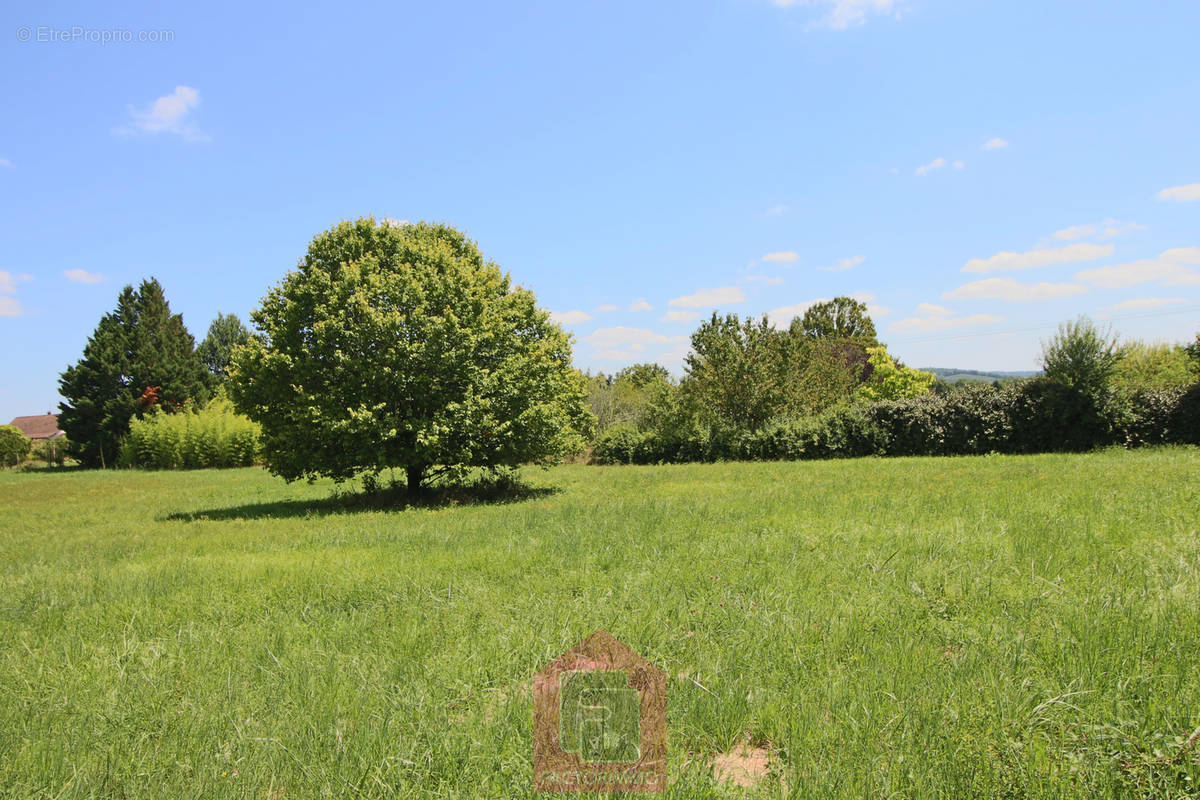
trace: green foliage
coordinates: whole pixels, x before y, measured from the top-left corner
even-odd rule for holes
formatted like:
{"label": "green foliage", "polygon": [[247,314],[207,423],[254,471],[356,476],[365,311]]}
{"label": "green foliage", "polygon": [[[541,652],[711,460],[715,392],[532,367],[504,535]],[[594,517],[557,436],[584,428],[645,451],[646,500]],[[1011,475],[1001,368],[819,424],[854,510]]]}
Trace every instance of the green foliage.
{"label": "green foliage", "polygon": [[644,424],[651,398],[663,387],[672,388],[671,376],[665,368],[655,364],[637,364],[625,368],[611,376],[602,373],[586,376],[588,405],[597,420],[597,429],[601,432],[614,425],[625,425],[640,426]]}
{"label": "green foliage", "polygon": [[130,431],[122,442],[120,466],[162,469],[192,469],[248,466],[257,463],[261,450],[259,425],[235,413],[232,403],[223,396],[219,396],[203,408],[173,414],[157,411],[131,421]]}
{"label": "green foliage", "polygon": [[230,391],[238,410],[262,425],[264,457],[270,471],[288,480],[329,476],[341,482],[361,472],[376,473],[392,467],[404,467],[410,492],[440,470],[462,467],[501,468],[531,461],[547,462],[581,449],[594,421],[586,406],[583,377],[571,367],[570,338],[537,305],[532,293],[517,286],[461,232],[442,224],[391,225],[366,218],[338,224],[315,238],[298,268],[268,293],[251,317],[260,334],[235,351]]}
{"label": "green foliage", "polygon": [[789,360],[789,343],[786,335],[774,329],[765,318],[741,320],[735,313],[720,318],[715,311],[691,336],[692,349],[685,359],[687,374],[682,386],[684,392],[694,404],[724,422],[737,428],[754,432],[784,409],[788,398]]}
{"label": "green foliage", "polygon": [[928,393],[935,379],[934,374],[898,365],[889,354],[885,346],[872,346],[866,348],[872,370],[872,379],[858,389],[860,398],[867,401],[882,400],[895,400],[916,397]]}
{"label": "green foliage", "polygon": [[619,426],[598,441],[592,456],[597,463],[652,463],[754,459],[817,459],[874,456],[929,456],[1004,453],[1078,452],[1116,443],[1131,447],[1149,444],[1200,443],[1200,386],[1189,390],[1149,390],[1122,404],[1110,396],[1099,401],[1077,389],[1041,377],[1015,383],[966,385],[946,394],[925,393],[918,396],[835,407],[823,413],[792,420],[778,419],[753,432],[713,425],[705,426],[675,406],[645,430]]}
{"label": "green foliage", "polygon": [[216,319],[211,323],[204,339],[197,348],[197,355],[208,371],[212,386],[219,386],[227,380],[232,361],[232,355],[235,348],[248,342],[250,337],[250,332],[235,314],[225,314],[218,312]]}
{"label": "green foliage", "polygon": [[1192,362],[1193,371],[1200,374],[1200,333],[1197,333],[1195,340],[1185,348],[1185,350]]}
{"label": "green foliage", "polygon": [[1126,394],[1147,390],[1159,390],[1185,387],[1197,380],[1186,347],[1161,343],[1149,344],[1135,340],[1124,343],[1120,349],[1120,357],[1114,369],[1113,389]]}
{"label": "green foliage", "polygon": [[839,296],[832,300],[815,304],[808,308],[801,319],[792,322],[792,332],[815,338],[857,339],[874,342],[876,337],[876,330],[865,303],[846,296]]}
{"label": "green foliage", "polygon": [[60,393],[65,399],[57,423],[71,441],[74,453],[85,466],[103,466],[114,461],[121,438],[128,432],[130,420],[154,407],[170,412],[204,400],[208,391],[205,370],[195,353],[193,340],[179,314],[172,314],[160,284],[152,277],[135,289],[127,285],[119,295],[117,309],[103,317],[85,347],[82,360],[62,373],[59,383]]}
{"label": "green foliage", "polygon": [[1111,330],[1098,328],[1087,316],[1081,316],[1075,321],[1061,324],[1056,335],[1043,344],[1042,363],[1045,376],[1056,383],[1073,388],[1091,397],[1099,399],[1108,391],[1121,356],[1116,339]]}
{"label": "green foliage", "polygon": [[31,443],[17,427],[9,425],[0,425],[0,466],[7,467],[15,466],[23,461],[29,453],[31,448]]}
{"label": "green foliage", "polygon": [[70,441],[64,436],[59,436],[54,438],[41,440],[35,443],[32,448],[32,457],[54,467],[63,467],[70,450]]}
{"label": "green foliage", "polygon": [[863,340],[803,337],[798,339],[793,335],[789,344],[793,357],[787,385],[787,401],[783,410],[785,416],[820,413],[854,401],[858,389],[872,374],[872,369]]}

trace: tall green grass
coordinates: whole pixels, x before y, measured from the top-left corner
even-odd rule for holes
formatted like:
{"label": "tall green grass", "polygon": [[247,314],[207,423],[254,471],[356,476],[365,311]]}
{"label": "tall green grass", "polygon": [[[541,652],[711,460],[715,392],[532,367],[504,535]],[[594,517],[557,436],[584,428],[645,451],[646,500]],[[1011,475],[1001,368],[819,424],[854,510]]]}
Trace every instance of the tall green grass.
{"label": "tall green grass", "polygon": [[[330,500],[331,483],[287,485],[262,471],[0,473],[0,798],[532,798],[532,674],[596,628],[605,628],[668,671],[668,798],[1180,798],[1197,796],[1200,754],[1182,747],[1200,717],[1200,449],[1174,448],[1064,455],[875,459],[634,467],[565,467],[527,477],[554,490],[517,503],[355,510]],[[708,761],[747,739],[771,751],[773,774],[752,791],[715,784]]]}
{"label": "tall green grass", "polygon": [[120,466],[162,469],[184,469],[249,466],[256,463],[261,451],[259,425],[235,413],[229,399],[219,397],[200,410],[172,414],[156,413],[131,421],[130,432],[123,441],[119,460]]}

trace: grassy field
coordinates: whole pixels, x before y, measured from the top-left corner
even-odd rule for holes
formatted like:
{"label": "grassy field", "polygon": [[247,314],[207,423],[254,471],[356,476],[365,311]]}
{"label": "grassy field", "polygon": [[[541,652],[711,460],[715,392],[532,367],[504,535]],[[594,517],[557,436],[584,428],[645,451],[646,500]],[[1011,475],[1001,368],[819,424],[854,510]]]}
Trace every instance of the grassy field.
{"label": "grassy field", "polygon": [[[566,467],[527,475],[543,492],[516,503],[354,511],[327,502],[330,485],[287,485],[261,471],[0,473],[0,797],[114,798],[519,797],[532,794],[530,680],[535,671],[598,627],[607,629],[669,672],[669,797],[1175,797],[1200,795],[1200,753],[1181,746],[1200,721],[1200,449],[1174,449],[1081,455],[634,467]],[[748,790],[714,782],[709,760],[745,741],[770,750],[772,774]]]}

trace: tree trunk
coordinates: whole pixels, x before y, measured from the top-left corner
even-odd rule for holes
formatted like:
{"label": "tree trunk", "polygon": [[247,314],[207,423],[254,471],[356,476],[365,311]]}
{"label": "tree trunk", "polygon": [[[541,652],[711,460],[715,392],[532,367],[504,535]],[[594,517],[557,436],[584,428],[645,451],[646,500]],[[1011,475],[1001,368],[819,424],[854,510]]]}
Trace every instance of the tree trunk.
{"label": "tree trunk", "polygon": [[410,465],[406,467],[406,479],[408,497],[413,498],[419,495],[421,491],[421,486],[427,466],[423,465]]}

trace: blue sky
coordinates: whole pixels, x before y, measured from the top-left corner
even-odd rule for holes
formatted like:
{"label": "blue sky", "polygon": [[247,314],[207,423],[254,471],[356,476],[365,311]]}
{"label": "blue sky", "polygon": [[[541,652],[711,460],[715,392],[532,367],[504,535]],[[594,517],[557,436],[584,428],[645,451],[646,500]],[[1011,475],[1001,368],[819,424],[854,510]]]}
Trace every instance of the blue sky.
{"label": "blue sky", "polygon": [[123,285],[155,275],[198,340],[218,311],[246,316],[266,290],[296,264],[311,237],[340,219],[364,215],[445,221],[461,227],[575,333],[578,366],[609,370],[643,359],[677,366],[697,318],[715,308],[785,321],[813,300],[851,293],[867,300],[890,351],[911,365],[1029,370],[1057,322],[1086,312],[1131,337],[1184,341],[1200,329],[1200,73],[1195,60],[1200,3],[986,2],[971,0],[723,0],[651,3],[610,0],[601,3],[157,4],[8,4],[0,14],[0,84],[5,102],[0,146],[0,418],[55,409],[58,373],[74,360]]}

